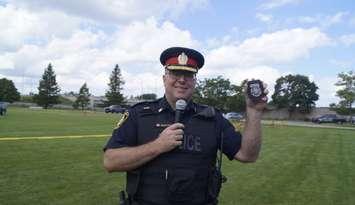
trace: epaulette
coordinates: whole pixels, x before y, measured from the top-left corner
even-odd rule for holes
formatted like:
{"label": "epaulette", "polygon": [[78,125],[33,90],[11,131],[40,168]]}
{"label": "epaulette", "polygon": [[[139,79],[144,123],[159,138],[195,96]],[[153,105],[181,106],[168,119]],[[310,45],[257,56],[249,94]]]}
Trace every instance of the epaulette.
{"label": "epaulette", "polygon": [[209,118],[215,117],[216,113],[216,109],[214,107],[206,105],[200,104],[199,103],[197,110],[198,108],[197,113],[197,115]]}
{"label": "epaulette", "polygon": [[159,101],[157,100],[153,100],[155,101],[144,101],[134,104],[136,105],[131,106],[131,108],[136,110],[140,113],[150,113],[154,112],[157,108],[158,103]]}

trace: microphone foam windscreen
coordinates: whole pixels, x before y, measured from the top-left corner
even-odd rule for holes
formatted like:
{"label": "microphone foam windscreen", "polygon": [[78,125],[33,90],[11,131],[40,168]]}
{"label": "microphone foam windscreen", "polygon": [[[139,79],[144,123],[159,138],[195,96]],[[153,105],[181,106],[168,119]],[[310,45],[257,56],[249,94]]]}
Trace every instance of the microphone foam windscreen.
{"label": "microphone foam windscreen", "polygon": [[180,99],[176,101],[176,105],[175,106],[176,110],[185,110],[187,104],[185,100],[181,99]]}

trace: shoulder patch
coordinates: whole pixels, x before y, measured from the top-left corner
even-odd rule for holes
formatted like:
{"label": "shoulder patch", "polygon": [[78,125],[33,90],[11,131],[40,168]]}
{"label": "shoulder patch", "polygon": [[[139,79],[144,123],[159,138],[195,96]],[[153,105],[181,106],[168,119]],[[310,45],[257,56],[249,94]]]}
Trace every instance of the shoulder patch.
{"label": "shoulder patch", "polygon": [[119,128],[128,118],[129,116],[129,112],[127,111],[125,111],[123,115],[117,124],[115,129]]}

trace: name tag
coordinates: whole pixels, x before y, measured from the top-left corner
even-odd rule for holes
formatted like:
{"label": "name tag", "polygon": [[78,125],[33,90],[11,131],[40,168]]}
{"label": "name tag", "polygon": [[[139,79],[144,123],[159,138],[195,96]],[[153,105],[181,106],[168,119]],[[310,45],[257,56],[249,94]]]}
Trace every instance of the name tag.
{"label": "name tag", "polygon": [[157,122],[156,127],[163,128],[169,127],[171,124],[163,123],[158,123]]}

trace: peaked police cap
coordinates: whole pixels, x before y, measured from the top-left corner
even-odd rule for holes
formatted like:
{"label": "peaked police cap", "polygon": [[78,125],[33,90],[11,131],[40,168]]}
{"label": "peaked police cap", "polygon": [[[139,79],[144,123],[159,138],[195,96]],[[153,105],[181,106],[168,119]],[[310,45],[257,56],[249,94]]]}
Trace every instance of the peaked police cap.
{"label": "peaked police cap", "polygon": [[204,63],[204,59],[203,55],[199,52],[193,49],[182,47],[172,47],[165,50],[161,53],[160,60],[161,63],[166,69],[171,70],[182,70],[197,73],[199,69],[203,67]]}

